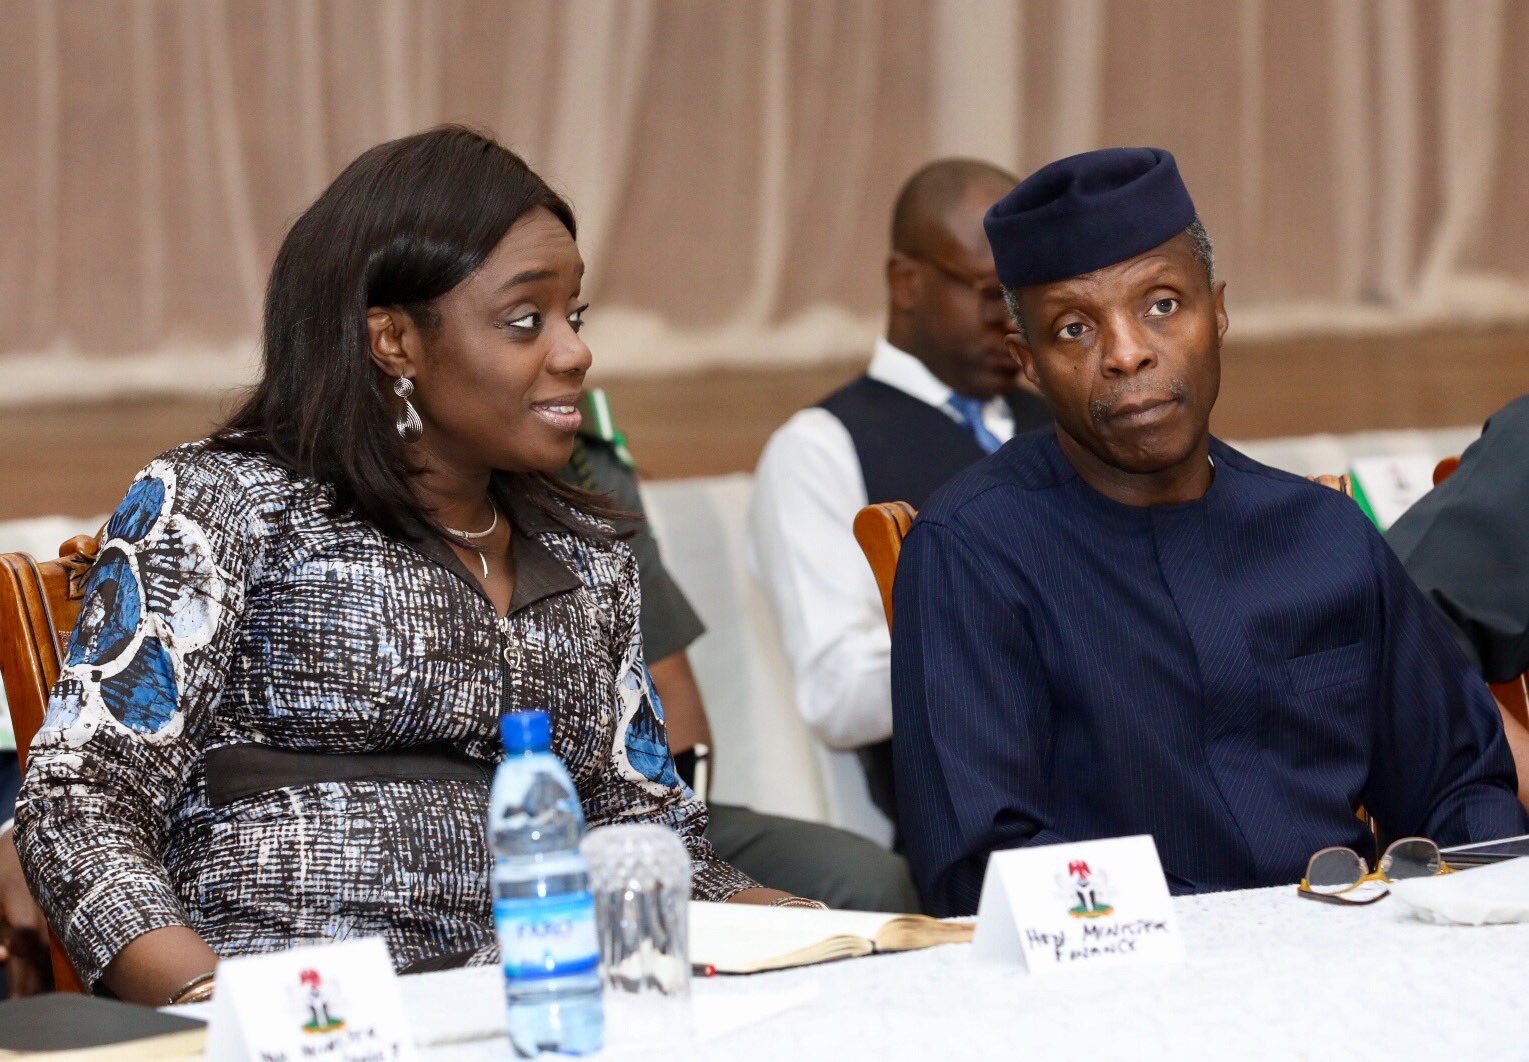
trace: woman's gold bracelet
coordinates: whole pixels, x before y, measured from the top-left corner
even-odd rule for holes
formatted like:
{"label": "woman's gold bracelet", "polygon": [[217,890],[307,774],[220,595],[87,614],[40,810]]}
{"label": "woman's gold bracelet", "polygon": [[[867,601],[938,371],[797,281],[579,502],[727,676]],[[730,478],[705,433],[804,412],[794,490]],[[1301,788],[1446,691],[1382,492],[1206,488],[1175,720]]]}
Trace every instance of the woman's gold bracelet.
{"label": "woman's gold bracelet", "polygon": [[168,997],[166,1005],[171,1006],[205,1002],[212,997],[215,985],[215,971],[209,971],[192,978]]}
{"label": "woman's gold bracelet", "polygon": [[771,906],[778,907],[795,907],[821,909],[826,909],[827,905],[815,900],[797,896],[787,896],[772,901]]}

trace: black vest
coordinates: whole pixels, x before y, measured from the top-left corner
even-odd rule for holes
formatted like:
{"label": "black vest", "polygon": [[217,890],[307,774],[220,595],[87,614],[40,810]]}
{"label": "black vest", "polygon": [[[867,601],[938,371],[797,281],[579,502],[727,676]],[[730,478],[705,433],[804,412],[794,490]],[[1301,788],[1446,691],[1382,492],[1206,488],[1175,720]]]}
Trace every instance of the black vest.
{"label": "black vest", "polygon": [[[895,387],[863,375],[819,403],[845,425],[855,447],[869,504],[902,500],[919,510],[939,486],[985,455],[969,430],[946,412]],[[897,825],[890,739],[857,750],[866,773],[871,799]],[[1016,435],[1051,423],[1051,416],[1044,400],[1028,392],[1018,391],[1005,397],[1013,415]]]}

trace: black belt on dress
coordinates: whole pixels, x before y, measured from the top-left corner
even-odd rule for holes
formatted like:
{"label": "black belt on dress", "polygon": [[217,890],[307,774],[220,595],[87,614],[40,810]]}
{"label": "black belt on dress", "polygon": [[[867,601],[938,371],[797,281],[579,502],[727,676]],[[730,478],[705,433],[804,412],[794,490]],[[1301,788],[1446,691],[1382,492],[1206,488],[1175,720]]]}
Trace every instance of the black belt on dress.
{"label": "black belt on dress", "polygon": [[422,746],[418,748],[354,754],[329,754],[280,749],[253,743],[226,745],[209,751],[206,756],[206,794],[209,804],[216,807],[276,790],[319,783],[366,781],[465,781],[491,783],[494,767],[446,745]]}

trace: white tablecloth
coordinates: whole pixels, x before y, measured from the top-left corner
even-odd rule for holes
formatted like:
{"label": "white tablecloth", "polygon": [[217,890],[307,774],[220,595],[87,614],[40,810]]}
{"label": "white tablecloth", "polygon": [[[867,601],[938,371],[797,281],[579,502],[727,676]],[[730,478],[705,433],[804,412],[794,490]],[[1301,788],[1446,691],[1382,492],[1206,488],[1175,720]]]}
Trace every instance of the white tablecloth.
{"label": "white tablecloth", "polygon": [[[1105,970],[1033,980],[1020,969],[978,964],[964,945],[862,959],[780,973],[696,981],[695,1009],[714,1008],[742,995],[815,987],[816,997],[801,1007],[685,1049],[656,1045],[653,1057],[808,1062],[1015,1058],[1332,1059],[1367,1062],[1454,1057],[1529,1058],[1529,925],[1445,928],[1416,921],[1394,898],[1360,909],[1304,901],[1289,887],[1176,899],[1189,959],[1184,966]],[[504,1041],[442,1044],[441,1039],[500,1021],[497,970],[475,970],[405,979],[406,998],[417,1038],[439,1044],[423,1048],[425,1059],[509,1058]]]}

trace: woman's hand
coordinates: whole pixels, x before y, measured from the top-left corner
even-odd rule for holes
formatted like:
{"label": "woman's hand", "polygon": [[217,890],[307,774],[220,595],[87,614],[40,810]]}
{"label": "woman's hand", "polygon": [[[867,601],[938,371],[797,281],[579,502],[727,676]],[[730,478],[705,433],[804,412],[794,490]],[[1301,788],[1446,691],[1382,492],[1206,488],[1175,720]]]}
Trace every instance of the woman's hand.
{"label": "woman's hand", "polygon": [[795,900],[799,902],[792,906],[806,906],[808,902],[815,904],[819,901],[809,901],[780,890],[763,887],[753,887],[741,891],[733,895],[727,902],[760,905],[772,905],[781,900]]}

